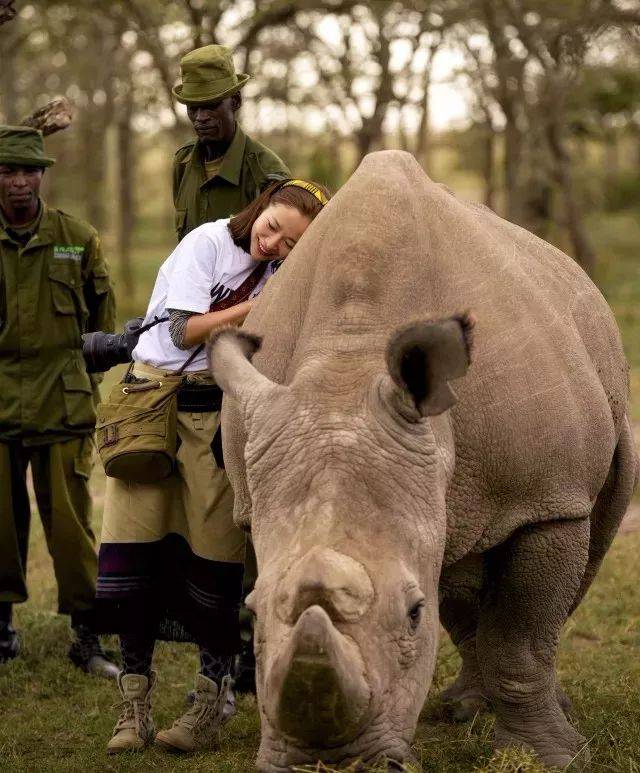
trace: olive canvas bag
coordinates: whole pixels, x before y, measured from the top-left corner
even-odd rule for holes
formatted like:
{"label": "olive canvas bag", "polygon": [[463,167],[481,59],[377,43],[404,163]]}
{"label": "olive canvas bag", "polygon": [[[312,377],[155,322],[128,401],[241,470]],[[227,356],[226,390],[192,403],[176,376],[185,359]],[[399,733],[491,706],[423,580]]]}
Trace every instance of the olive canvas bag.
{"label": "olive canvas bag", "polygon": [[[185,380],[183,374],[186,368],[204,348],[204,344],[200,344],[177,372],[164,375],[155,379],[137,379],[131,375],[132,363],[123,381],[115,385],[106,400],[98,406],[96,428],[96,445],[107,476],[135,483],[153,483],[167,478],[174,471],[177,451],[177,403],[178,393]],[[240,303],[248,298],[264,274],[268,263],[264,262],[259,264],[244,282],[225,299],[211,305],[210,311],[219,311]],[[162,318],[157,322],[164,322],[169,318]]]}

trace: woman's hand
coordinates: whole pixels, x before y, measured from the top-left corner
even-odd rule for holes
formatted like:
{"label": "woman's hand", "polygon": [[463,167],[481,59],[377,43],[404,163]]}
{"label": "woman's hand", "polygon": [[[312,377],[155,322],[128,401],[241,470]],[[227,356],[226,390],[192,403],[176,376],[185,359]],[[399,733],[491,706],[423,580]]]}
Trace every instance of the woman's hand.
{"label": "woman's hand", "polygon": [[186,349],[207,340],[212,331],[225,326],[241,324],[252,308],[253,300],[248,300],[224,310],[210,312],[202,314],[195,314],[188,319],[185,329],[183,342]]}

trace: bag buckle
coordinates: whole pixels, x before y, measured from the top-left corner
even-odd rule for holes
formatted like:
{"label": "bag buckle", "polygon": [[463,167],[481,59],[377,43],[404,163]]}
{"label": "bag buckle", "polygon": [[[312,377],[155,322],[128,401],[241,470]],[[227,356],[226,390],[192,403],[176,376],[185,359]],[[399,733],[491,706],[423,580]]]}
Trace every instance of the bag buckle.
{"label": "bag buckle", "polygon": [[117,443],[119,434],[118,431],[118,426],[114,424],[110,424],[103,428],[103,446],[108,446],[113,445]]}

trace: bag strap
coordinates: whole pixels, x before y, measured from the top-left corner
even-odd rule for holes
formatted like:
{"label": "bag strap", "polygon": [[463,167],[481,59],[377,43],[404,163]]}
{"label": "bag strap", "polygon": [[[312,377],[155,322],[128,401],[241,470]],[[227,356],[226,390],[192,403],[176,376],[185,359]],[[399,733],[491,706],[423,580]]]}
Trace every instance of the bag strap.
{"label": "bag strap", "polygon": [[[243,281],[239,287],[234,290],[224,299],[211,304],[209,312],[225,310],[242,302],[247,300],[264,275],[267,267],[268,261],[261,261],[248,277]],[[204,349],[205,344],[201,343],[191,354],[177,372],[177,375],[182,375],[185,370]]]}
{"label": "bag strap", "polygon": [[267,267],[268,261],[261,261],[257,267],[252,272],[242,283],[239,287],[232,291],[229,296],[211,305],[209,311],[219,311],[224,310],[248,299],[250,295],[263,277]]}
{"label": "bag strap", "polygon": [[206,345],[202,342],[191,354],[187,360],[183,364],[176,373],[176,375],[182,375],[185,370],[195,359],[202,351]]}

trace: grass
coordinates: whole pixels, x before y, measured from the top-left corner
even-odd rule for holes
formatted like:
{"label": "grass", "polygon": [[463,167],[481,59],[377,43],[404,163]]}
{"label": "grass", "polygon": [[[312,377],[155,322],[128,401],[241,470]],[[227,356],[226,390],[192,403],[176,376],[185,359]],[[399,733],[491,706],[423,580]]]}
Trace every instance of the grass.
{"label": "grass", "polygon": [[[241,697],[238,713],[227,727],[220,752],[185,758],[166,755],[157,751],[111,759],[103,751],[118,712],[110,707],[118,700],[115,685],[77,672],[66,660],[68,641],[66,620],[52,613],[56,605],[55,583],[40,524],[36,519],[32,530],[29,569],[30,601],[16,608],[16,623],[24,635],[23,657],[0,667],[0,771],[11,773],[147,772],[152,770],[233,773],[252,770],[259,739],[259,723],[254,699]],[[589,595],[564,630],[559,656],[559,672],[565,689],[574,702],[576,724],[590,742],[593,772],[640,773],[640,690],[640,632],[640,531],[617,538]],[[529,755],[512,751],[494,755],[491,748],[492,716],[478,716],[471,722],[453,726],[442,720],[436,694],[453,679],[458,667],[458,656],[447,638],[441,644],[433,685],[418,728],[414,748],[421,770],[487,773],[540,773],[545,769]],[[640,223],[636,213],[592,217],[590,227],[601,258],[596,278],[618,319],[632,370],[633,416],[640,422],[640,274],[637,267],[637,246],[640,242]],[[158,688],[155,695],[154,714],[157,726],[167,726],[184,708],[184,694],[191,687],[197,661],[193,646],[161,643],[157,651]],[[135,251],[136,293],[120,305],[120,320],[143,313],[159,264],[172,246],[172,235],[169,231],[154,235]],[[97,468],[92,479],[98,530],[104,486],[104,474]],[[107,375],[106,386],[116,380],[116,371]],[[327,773],[328,769],[320,767],[307,769]],[[106,643],[115,650],[116,642],[112,639]]]}
{"label": "grass", "polygon": [[[237,716],[229,723],[220,752],[185,758],[154,751],[111,759],[103,751],[117,714],[111,705],[118,700],[114,684],[78,672],[66,661],[67,635],[66,620],[51,613],[56,601],[50,563],[38,523],[31,537],[30,586],[33,592],[29,602],[17,608],[16,622],[24,635],[24,656],[0,668],[0,770],[15,773],[67,773],[83,771],[181,771],[231,773],[251,770],[259,739],[257,711],[253,698],[241,697]],[[590,741],[593,771],[640,773],[640,746],[637,741],[640,724],[640,659],[634,656],[640,646],[640,567],[636,559],[640,548],[640,531],[618,537],[587,599],[567,625],[560,645],[559,672],[563,685],[574,702],[576,725]],[[442,642],[432,689],[419,725],[414,748],[422,770],[494,773],[540,773],[545,769],[528,754],[511,752],[493,755],[491,745],[492,718],[489,714],[460,725],[450,725],[441,718],[437,693],[453,679],[458,667],[458,656],[447,638]],[[158,647],[156,667],[160,676],[154,702],[154,716],[158,726],[166,726],[183,710],[185,693],[190,687],[197,665],[193,646],[161,643]],[[103,482],[97,474],[93,483],[99,501]]]}

